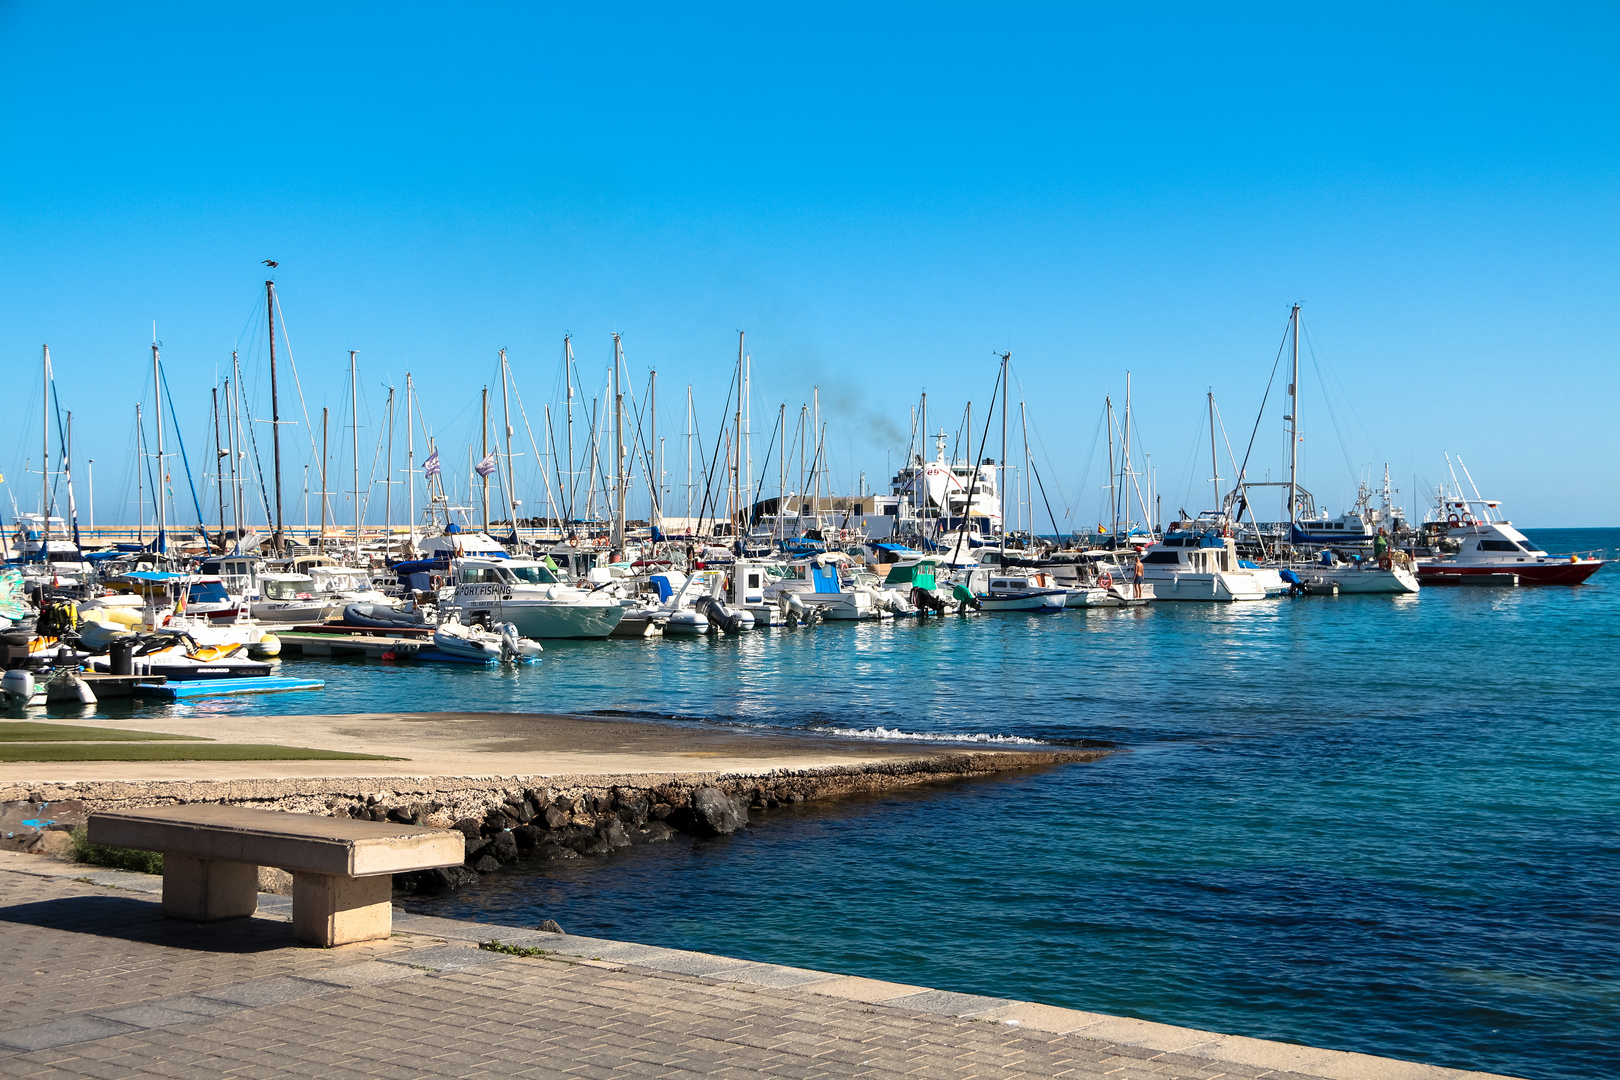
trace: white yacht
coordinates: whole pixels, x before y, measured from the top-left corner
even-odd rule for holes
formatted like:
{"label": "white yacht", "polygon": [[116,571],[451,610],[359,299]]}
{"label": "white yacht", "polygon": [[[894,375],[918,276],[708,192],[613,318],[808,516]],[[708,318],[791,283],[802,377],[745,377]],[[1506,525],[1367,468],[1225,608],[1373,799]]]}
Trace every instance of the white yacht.
{"label": "white yacht", "polygon": [[1233,539],[1209,530],[1202,533],[1168,532],[1161,542],[1149,546],[1140,557],[1144,565],[1145,582],[1153,585],[1155,600],[1213,601],[1222,602],[1266,599],[1267,589],[1254,573],[1241,565]]}
{"label": "white yacht", "polygon": [[471,556],[452,560],[450,594],[442,605],[460,611],[463,619],[469,621],[475,614],[486,613],[492,625],[511,622],[521,636],[534,639],[577,638],[607,638],[615,631],[626,611],[615,594],[604,588],[587,591],[561,583],[548,564],[534,560]]}

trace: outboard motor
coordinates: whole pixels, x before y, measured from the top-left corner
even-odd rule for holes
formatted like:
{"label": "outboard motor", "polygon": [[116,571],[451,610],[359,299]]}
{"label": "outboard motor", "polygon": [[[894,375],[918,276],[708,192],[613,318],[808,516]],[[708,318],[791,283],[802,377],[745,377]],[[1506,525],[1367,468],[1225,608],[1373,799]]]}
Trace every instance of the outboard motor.
{"label": "outboard motor", "polygon": [[0,678],[0,696],[6,706],[15,708],[26,706],[33,697],[35,686],[32,673],[24,668],[14,668],[6,671]]}
{"label": "outboard motor", "polygon": [[693,607],[707,618],[711,627],[733,634],[740,633],[753,627],[753,619],[750,613],[732,609],[718,597],[708,596],[700,599]]}

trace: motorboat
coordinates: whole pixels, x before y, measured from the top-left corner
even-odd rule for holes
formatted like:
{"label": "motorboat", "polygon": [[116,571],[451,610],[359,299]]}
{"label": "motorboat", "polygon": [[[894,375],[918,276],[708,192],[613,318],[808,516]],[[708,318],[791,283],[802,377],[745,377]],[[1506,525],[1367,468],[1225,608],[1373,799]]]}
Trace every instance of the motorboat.
{"label": "motorboat", "polygon": [[987,612],[1043,611],[1060,610],[1067,606],[1068,591],[1064,588],[1040,586],[1030,575],[1010,574],[1001,569],[993,570],[980,569],[969,576],[968,587],[979,601],[981,610]]}
{"label": "motorboat", "polygon": [[1219,602],[1261,600],[1267,598],[1267,590],[1253,572],[1241,566],[1233,539],[1213,529],[1200,532],[1168,532],[1159,543],[1149,545],[1141,555],[1145,581],[1153,585],[1155,600],[1169,600]]}
{"label": "motorboat", "polygon": [[447,655],[458,659],[484,663],[538,660],[543,650],[539,643],[521,636],[513,624],[507,622],[494,629],[472,624],[463,624],[452,614],[435,628],[432,638],[434,648]]}
{"label": "motorboat", "polygon": [[782,593],[791,591],[802,604],[819,608],[821,617],[830,620],[851,621],[881,619],[886,612],[875,603],[875,592],[869,588],[845,588],[840,572],[840,564],[850,558],[842,552],[824,552],[808,558],[793,560],[776,570],[781,576],[767,583],[762,590],[763,597],[774,605]]}
{"label": "motorboat", "polygon": [[346,606],[336,596],[318,594],[314,579],[310,575],[277,572],[259,574],[260,598],[249,605],[250,614],[256,621],[276,623],[317,623],[325,621]]}
{"label": "motorboat", "polygon": [[1452,505],[1445,536],[1459,546],[1454,554],[1418,559],[1415,564],[1417,580],[1427,585],[1456,584],[1466,577],[1484,580],[1486,575],[1511,575],[1522,585],[1573,585],[1582,583],[1605,566],[1607,560],[1576,555],[1553,556],[1542,550],[1504,519],[1491,520],[1496,503],[1479,502],[1480,515],[1476,516],[1468,501],[1460,501],[1462,506]]}
{"label": "motorboat", "polygon": [[626,614],[619,597],[603,586],[588,591],[561,583],[547,564],[534,560],[482,557],[452,560],[450,572],[455,585],[446,588],[440,606],[454,608],[465,620],[484,612],[491,624],[512,622],[522,636],[534,639],[585,638],[608,638]]}

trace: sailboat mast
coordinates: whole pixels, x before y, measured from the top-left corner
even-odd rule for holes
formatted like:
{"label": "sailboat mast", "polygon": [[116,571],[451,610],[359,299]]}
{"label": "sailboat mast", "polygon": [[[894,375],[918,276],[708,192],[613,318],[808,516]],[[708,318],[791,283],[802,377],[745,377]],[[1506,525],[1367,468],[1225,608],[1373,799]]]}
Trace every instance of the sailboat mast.
{"label": "sailboat mast", "polygon": [[220,467],[225,454],[221,441],[219,389],[216,385],[211,391],[213,424],[216,447],[216,483],[219,507],[220,551],[222,555],[225,551],[225,483],[224,470]]}
{"label": "sailboat mast", "polygon": [[392,540],[391,494],[393,483],[392,478],[392,442],[394,431],[394,410],[395,388],[390,386],[387,400],[388,422],[385,473],[385,533],[386,537],[384,551],[385,560],[392,558],[390,551]]}
{"label": "sailboat mast", "polygon": [[1215,410],[1212,390],[1207,393],[1210,428],[1212,470],[1212,483],[1214,487],[1214,509],[1218,514],[1221,510],[1219,482],[1219,471],[1217,451]]}
{"label": "sailboat mast", "polygon": [[507,459],[507,467],[506,498],[509,505],[509,517],[513,538],[517,537],[517,504],[511,443],[514,429],[510,423],[508,381],[508,365],[505,348],[500,350],[503,412],[503,424],[505,431],[505,447]]}
{"label": "sailboat mast", "polygon": [[742,459],[743,396],[746,391],[746,381],[744,371],[744,350],[745,334],[740,329],[737,368],[737,399],[731,457],[732,467],[732,538],[737,541],[742,517],[740,472]]}
{"label": "sailboat mast", "polygon": [[415,475],[414,470],[414,416],[413,412],[414,394],[413,376],[407,371],[406,387],[407,397],[405,410],[407,421],[407,457],[408,515],[407,528],[408,532],[415,527],[414,498]]}
{"label": "sailboat mast", "polygon": [[351,368],[351,418],[354,513],[355,531],[354,536],[356,564],[359,563],[361,548],[361,506],[358,470],[358,425],[357,402],[357,354],[355,350],[350,350]]}
{"label": "sailboat mast", "polygon": [[157,473],[157,495],[158,549],[161,554],[166,548],[166,480],[164,456],[164,445],[161,397],[161,384],[159,347],[155,339],[152,345],[154,393],[158,405],[155,411],[158,468]]}
{"label": "sailboat mast", "polygon": [[1126,371],[1126,392],[1122,446],[1122,455],[1120,493],[1123,504],[1123,522],[1125,534],[1128,538],[1130,532],[1129,497],[1127,486],[1129,482],[1128,477],[1133,477],[1130,455],[1130,432],[1132,417],[1132,399],[1131,372]]}
{"label": "sailboat mast", "polygon": [[1290,534],[1289,543],[1293,541],[1293,526],[1297,519],[1298,493],[1297,474],[1299,435],[1299,403],[1298,392],[1300,345],[1299,336],[1299,323],[1300,305],[1296,303],[1291,312],[1293,342],[1292,359],[1292,377],[1289,385],[1290,413],[1286,418],[1289,422],[1290,448],[1289,509]]}
{"label": "sailboat mast", "polygon": [[[320,481],[320,531],[317,543],[317,551],[324,552],[324,541],[326,532],[328,451],[328,408],[322,407],[322,439]],[[307,501],[306,505],[306,521],[305,526],[307,529]]]}
{"label": "sailboat mast", "polygon": [[779,428],[783,442],[783,449],[779,457],[779,483],[776,518],[777,541],[783,540],[783,531],[786,493],[785,489],[787,470],[787,455],[785,421],[785,401],[779,405]]}
{"label": "sailboat mast", "polygon": [[1109,503],[1111,519],[1110,524],[1110,530],[1111,536],[1117,534],[1118,517],[1117,506],[1117,494],[1115,484],[1115,462],[1113,432],[1113,415],[1111,399],[1111,395],[1105,395],[1106,422],[1109,434],[1109,483],[1110,499]]}
{"label": "sailboat mast", "polygon": [[615,476],[616,500],[612,547],[615,552],[622,552],[625,543],[626,521],[626,491],[623,398],[621,378],[622,354],[622,341],[619,333],[614,333],[614,363],[612,392],[614,396],[615,458]]}
{"label": "sailboat mast", "polygon": [[693,429],[693,409],[692,386],[688,383],[687,394],[686,429],[685,433],[686,449],[686,484],[685,513],[688,531],[692,529],[691,512],[691,501],[693,492],[692,473]]}
{"label": "sailboat mast", "polygon": [[565,335],[564,341],[565,351],[565,377],[567,389],[566,408],[567,453],[569,485],[566,513],[570,519],[575,518],[574,505],[575,489],[577,485],[574,455],[573,428],[574,386],[572,382],[573,359],[570,336]]}
{"label": "sailboat mast", "polygon": [[144,432],[141,407],[138,401],[135,406],[137,433],[137,495],[138,517],[138,544],[144,548],[144,478],[143,474],[145,465]]}
{"label": "sailboat mast", "polygon": [[[1002,410],[1000,465],[1001,469],[997,485],[1000,504],[1001,524],[1001,537],[1000,550],[1005,554],[1007,525],[1006,478],[1007,467],[1008,389],[1008,371],[1010,359],[1010,352],[1004,352],[1001,358],[1001,383],[1003,395]],[[969,492],[969,512],[971,512],[973,492]]]}
{"label": "sailboat mast", "polygon": [[[273,547],[279,555],[284,552],[285,541],[283,511],[281,454],[279,436],[279,405],[275,351],[275,304],[273,280],[266,280],[267,313],[269,336],[269,360],[272,406],[272,432],[275,498],[275,526]],[[323,500],[325,485],[323,481]]]}
{"label": "sailboat mast", "polygon": [[1023,483],[1026,496],[1026,520],[1030,542],[1034,539],[1033,516],[1033,493],[1030,481],[1032,476],[1031,457],[1028,439],[1027,412],[1027,403],[1022,400],[1020,405],[1021,425],[1024,446],[1025,472]]}
{"label": "sailboat mast", "polygon": [[650,486],[652,493],[652,503],[649,516],[651,526],[655,529],[661,529],[661,498],[660,489],[663,479],[662,448],[657,436],[656,382],[656,369],[650,372],[649,384],[650,442],[651,457],[653,461],[655,476]]}
{"label": "sailboat mast", "polygon": [[[488,426],[489,422],[488,387],[484,386],[481,393],[481,407],[482,411],[480,465],[488,455]],[[487,474],[481,474],[482,528],[487,532],[489,525],[488,499],[489,491],[489,478]]]}
{"label": "sailboat mast", "polygon": [[43,347],[42,378],[42,467],[41,538],[39,550],[41,563],[48,561],[48,543],[50,535],[49,452],[48,447],[50,386],[51,378],[49,347],[47,343]]}

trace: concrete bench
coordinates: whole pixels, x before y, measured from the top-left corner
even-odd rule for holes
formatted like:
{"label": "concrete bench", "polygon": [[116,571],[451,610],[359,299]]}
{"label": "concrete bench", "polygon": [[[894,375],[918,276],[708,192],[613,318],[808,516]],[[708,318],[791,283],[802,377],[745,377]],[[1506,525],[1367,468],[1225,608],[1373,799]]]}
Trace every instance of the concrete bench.
{"label": "concrete bench", "polygon": [[429,828],[206,804],[191,804],[92,814],[87,823],[91,843],[161,852],[164,856],[162,907],[167,916],[192,921],[212,921],[250,916],[257,910],[258,866],[278,867],[293,874],[293,931],[298,939],[325,947],[386,938],[391,934],[392,874],[460,864],[465,854],[462,833]]}

